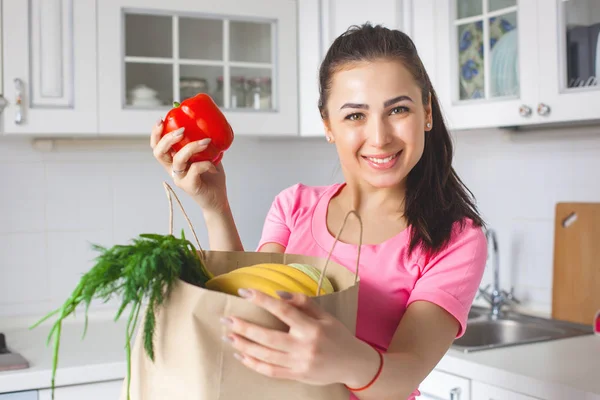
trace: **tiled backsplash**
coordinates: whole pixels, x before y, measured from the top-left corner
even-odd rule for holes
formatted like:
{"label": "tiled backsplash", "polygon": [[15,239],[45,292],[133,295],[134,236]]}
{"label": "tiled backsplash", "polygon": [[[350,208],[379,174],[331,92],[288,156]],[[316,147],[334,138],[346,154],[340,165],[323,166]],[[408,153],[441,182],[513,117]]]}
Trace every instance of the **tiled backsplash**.
{"label": "tiled backsplash", "polygon": [[[0,200],[0,316],[43,313],[60,304],[75,286],[81,274],[91,267],[95,254],[90,250],[89,243],[108,245],[125,242],[142,232],[168,232],[168,202],[161,182],[171,177],[153,160],[147,140],[83,141],[60,141],[51,152],[36,151],[26,140],[0,139],[0,181],[2,185]],[[460,132],[455,139],[457,152],[455,164],[462,178],[474,193],[489,225],[498,231],[499,238],[502,286],[508,289],[512,285],[526,307],[549,314],[551,298],[554,204],[559,201],[600,201],[600,185],[596,175],[600,168],[600,128],[580,130],[544,131],[512,134],[496,131]],[[309,184],[329,184],[341,180],[335,148],[319,138],[296,140],[260,140],[238,137],[224,160],[226,169],[230,199],[244,245],[253,250],[257,244],[265,214],[278,191],[299,181]],[[202,243],[207,243],[201,212],[195,204],[178,190],[181,199],[196,228]],[[185,226],[180,213],[176,210],[176,230]],[[491,275],[488,269],[484,283],[489,282]],[[297,151],[295,156],[290,155],[290,147]]]}

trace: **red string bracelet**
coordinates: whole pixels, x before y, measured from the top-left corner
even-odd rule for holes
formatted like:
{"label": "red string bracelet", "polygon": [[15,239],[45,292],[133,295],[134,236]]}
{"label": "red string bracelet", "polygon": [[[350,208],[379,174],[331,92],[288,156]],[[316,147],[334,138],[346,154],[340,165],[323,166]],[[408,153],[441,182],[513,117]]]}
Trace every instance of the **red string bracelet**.
{"label": "red string bracelet", "polygon": [[367,389],[373,385],[380,375],[382,371],[384,362],[384,358],[382,352],[378,349],[373,346],[372,346],[376,351],[379,356],[380,362],[378,370],[375,375],[370,382],[366,385],[362,387],[358,388],[351,388],[346,385],[344,385],[347,389],[353,392],[355,392],[362,391]]}

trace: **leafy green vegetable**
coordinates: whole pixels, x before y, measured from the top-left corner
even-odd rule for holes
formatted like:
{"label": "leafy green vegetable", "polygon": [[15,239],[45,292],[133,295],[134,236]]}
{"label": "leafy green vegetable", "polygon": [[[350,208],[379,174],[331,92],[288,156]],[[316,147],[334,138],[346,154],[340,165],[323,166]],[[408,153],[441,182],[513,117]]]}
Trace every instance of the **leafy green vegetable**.
{"label": "leafy green vegetable", "polygon": [[49,313],[31,327],[33,329],[49,318],[58,315],[58,319],[53,325],[48,336],[47,344],[54,337],[52,376],[52,396],[54,400],[54,390],[62,323],[65,318],[74,313],[78,306],[85,304],[85,319],[83,337],[85,337],[88,323],[88,311],[93,298],[107,302],[113,296],[121,297],[121,304],[115,317],[115,322],[120,317],[127,307],[131,307],[126,331],[127,373],[127,387],[129,393],[131,362],[131,339],[135,331],[143,299],[148,300],[144,326],[144,348],[150,359],[154,362],[154,348],[153,343],[156,319],[154,312],[168,298],[174,282],[179,279],[202,288],[212,275],[207,269],[193,244],[186,239],[182,229],[181,239],[172,235],[142,234],[127,245],[116,245],[108,249],[92,243],[92,248],[100,253],[93,268],[84,274],[70,296],[61,307]]}

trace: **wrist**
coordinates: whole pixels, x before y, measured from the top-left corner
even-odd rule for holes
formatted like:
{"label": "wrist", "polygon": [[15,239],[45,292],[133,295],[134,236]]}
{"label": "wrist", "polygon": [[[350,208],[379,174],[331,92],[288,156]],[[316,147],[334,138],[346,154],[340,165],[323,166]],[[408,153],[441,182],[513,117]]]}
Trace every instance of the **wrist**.
{"label": "wrist", "polygon": [[226,200],[221,206],[207,209],[203,208],[202,210],[205,221],[207,223],[214,220],[221,220],[225,217],[226,218],[232,214],[231,209],[229,204]]}
{"label": "wrist", "polygon": [[350,369],[342,383],[350,390],[359,390],[367,387],[374,383],[380,375],[383,364],[383,354],[377,349],[365,342],[361,341],[361,351],[357,353],[357,357],[356,361]]}

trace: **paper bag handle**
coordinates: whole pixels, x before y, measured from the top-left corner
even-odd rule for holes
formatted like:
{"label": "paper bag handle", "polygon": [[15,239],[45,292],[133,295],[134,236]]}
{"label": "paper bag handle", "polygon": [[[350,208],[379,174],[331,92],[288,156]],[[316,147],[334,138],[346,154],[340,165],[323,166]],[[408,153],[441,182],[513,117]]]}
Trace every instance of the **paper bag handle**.
{"label": "paper bag handle", "polygon": [[169,235],[173,235],[173,211],[172,194],[179,206],[183,214],[194,237],[196,243],[200,252],[201,257],[203,262],[206,262],[204,252],[197,236],[194,228],[183,206],[178,197],[171,187],[167,182],[163,182],[163,186],[164,186],[166,190],[169,203]]}
{"label": "paper bag handle", "polygon": [[[317,295],[321,292],[322,283],[334,248],[337,243],[342,232],[346,225],[347,220],[350,215],[354,214],[358,220],[360,227],[360,232],[355,273],[355,283],[357,282],[359,274],[360,257],[363,235],[363,226],[362,221],[359,215],[355,210],[352,210],[347,213],[341,226],[337,234],[334,242],[330,250],[318,282]],[[176,194],[167,182],[163,182],[163,186],[165,187],[169,203],[169,234],[173,236],[173,208],[172,197],[174,197],[178,204],[185,218],[197,244],[203,262],[205,262],[205,255],[194,228],[181,202]]]}
{"label": "paper bag handle", "polygon": [[360,232],[356,263],[355,274],[355,279],[354,283],[358,282],[360,260],[360,256],[362,244],[363,236],[363,226],[362,221],[358,213],[354,210],[350,210],[346,215],[342,224],[335,238],[335,240],[330,250],[328,255],[322,272],[320,275],[316,294],[320,295],[322,283],[325,276],[326,270],[336,243],[339,241],[339,238],[346,224],[348,218],[350,214],[354,214],[358,220],[360,227]]}

